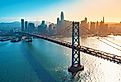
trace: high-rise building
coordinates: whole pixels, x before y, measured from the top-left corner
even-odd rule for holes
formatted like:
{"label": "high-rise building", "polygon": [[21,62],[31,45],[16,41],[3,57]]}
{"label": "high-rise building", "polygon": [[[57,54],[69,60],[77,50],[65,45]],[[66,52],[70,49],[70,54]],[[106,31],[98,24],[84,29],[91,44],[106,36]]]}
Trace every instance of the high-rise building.
{"label": "high-rise building", "polygon": [[25,30],[29,29],[28,28],[28,21],[25,21]]}
{"label": "high-rise building", "polygon": [[91,31],[94,35],[96,32],[96,23],[94,22],[90,22],[90,33]]}
{"label": "high-rise building", "polygon": [[87,17],[85,17],[85,21],[87,24]]}
{"label": "high-rise building", "polygon": [[28,23],[28,30],[29,32],[33,32],[35,27],[35,24],[33,23]]}
{"label": "high-rise building", "polygon": [[80,27],[81,28],[79,29],[84,31],[80,31],[81,36],[82,35],[86,35],[87,34],[86,31],[89,30],[89,25],[87,21],[87,17],[85,17],[85,19],[81,21]]}
{"label": "high-rise building", "polygon": [[59,19],[58,17],[57,19],[57,25],[58,25],[60,20]]}
{"label": "high-rise building", "polygon": [[42,34],[46,34],[47,30],[47,25],[45,21],[43,20],[39,26],[38,27],[38,32]]}
{"label": "high-rise building", "polygon": [[61,22],[65,21],[64,20],[64,14],[65,13],[61,12]]}
{"label": "high-rise building", "polygon": [[21,19],[21,31],[24,31],[24,19]]}
{"label": "high-rise building", "polygon": [[103,16],[103,18],[103,24],[105,21]]}
{"label": "high-rise building", "polygon": [[45,21],[43,20],[41,24],[41,25],[45,25]]}

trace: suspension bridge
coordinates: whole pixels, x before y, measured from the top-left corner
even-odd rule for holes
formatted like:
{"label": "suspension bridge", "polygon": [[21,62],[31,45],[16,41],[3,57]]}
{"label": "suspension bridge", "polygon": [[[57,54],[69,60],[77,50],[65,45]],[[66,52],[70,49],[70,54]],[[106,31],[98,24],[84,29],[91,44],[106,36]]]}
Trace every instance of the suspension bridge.
{"label": "suspension bridge", "polygon": [[[21,34],[33,37],[35,37],[43,39],[57,44],[60,45],[67,47],[72,49],[72,61],[71,65],[72,64],[68,69],[68,71],[72,73],[72,75],[76,75],[77,72],[82,71],[84,70],[84,66],[82,64],[81,66],[80,52],[82,52],[96,57],[101,58],[105,60],[107,60],[114,63],[119,64],[121,64],[121,56],[120,56],[113,54],[109,53],[99,50],[98,50],[84,46],[81,46],[80,43],[80,36],[79,32],[80,34],[79,30],[80,26],[79,27],[79,22],[73,22],[72,25],[72,29],[71,27],[72,31],[72,44],[71,42],[63,41],[62,41],[58,39],[47,36],[40,35],[35,33],[21,32],[16,32],[17,34]],[[97,38],[98,40],[103,42],[104,43],[103,41],[98,38]],[[111,46],[110,44],[107,45]],[[67,27],[66,29],[68,29]]]}

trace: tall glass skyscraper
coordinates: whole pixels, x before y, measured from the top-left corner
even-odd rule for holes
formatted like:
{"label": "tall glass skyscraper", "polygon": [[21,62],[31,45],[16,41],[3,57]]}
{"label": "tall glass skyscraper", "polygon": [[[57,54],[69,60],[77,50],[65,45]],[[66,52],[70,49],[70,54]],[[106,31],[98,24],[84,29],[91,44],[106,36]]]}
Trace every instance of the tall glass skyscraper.
{"label": "tall glass skyscraper", "polygon": [[28,21],[25,21],[25,29],[27,32],[28,26]]}
{"label": "tall glass skyscraper", "polygon": [[21,19],[21,31],[24,31],[24,19]]}
{"label": "tall glass skyscraper", "polygon": [[64,20],[64,14],[65,13],[61,12],[61,22],[65,21]]}

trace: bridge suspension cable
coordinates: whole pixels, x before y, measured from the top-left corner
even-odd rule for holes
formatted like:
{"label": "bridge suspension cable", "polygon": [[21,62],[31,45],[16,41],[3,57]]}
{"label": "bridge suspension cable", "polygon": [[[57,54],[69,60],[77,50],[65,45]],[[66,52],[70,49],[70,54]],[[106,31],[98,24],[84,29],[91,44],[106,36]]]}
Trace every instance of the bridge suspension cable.
{"label": "bridge suspension cable", "polygon": [[97,39],[106,44],[120,51],[121,51],[121,49],[115,47],[109,44],[98,38]]}
{"label": "bridge suspension cable", "polygon": [[[65,27],[64,28],[66,29],[62,29],[59,31],[60,32],[56,34],[63,34],[67,31],[71,30],[72,28],[72,24],[71,24]],[[58,41],[57,37],[58,39],[58,36],[54,36],[56,37],[54,38],[55,37],[50,37],[55,39],[56,38]],[[62,40],[60,41],[67,42],[63,40]],[[60,40],[60,39],[59,38],[59,40]]]}
{"label": "bridge suspension cable", "polygon": [[72,24],[71,24],[66,27],[64,28],[66,29],[62,29],[61,31],[58,32],[62,34],[63,33],[68,30],[72,29],[71,26],[72,28]]}
{"label": "bridge suspension cable", "polygon": [[120,45],[113,42],[105,38],[102,38],[109,42],[118,46],[121,47]]}
{"label": "bridge suspension cable", "polygon": [[[102,51],[87,47],[83,46],[80,46],[74,45],[74,47],[77,51],[79,48],[80,51],[91,55],[94,56],[109,60],[115,62],[113,63],[121,64],[121,56],[116,55],[112,54]],[[67,47],[72,49],[72,45],[70,42],[69,44],[62,41],[61,41],[47,37],[42,35],[43,36],[31,33],[21,32],[17,32],[20,34],[25,34],[29,36],[32,36],[40,38],[54,43]],[[76,31],[75,30],[75,32],[76,32]],[[75,52],[75,54],[76,54],[76,53]],[[76,55],[76,57],[77,57],[77,56]]]}
{"label": "bridge suspension cable", "polygon": [[[66,31],[68,31],[72,29],[71,26],[73,25],[71,24],[66,27],[64,28],[66,29],[62,29],[60,32],[59,30],[60,34],[61,34],[65,32]],[[117,49],[117,50],[121,51],[121,49],[115,47],[104,41],[100,39],[100,37],[97,38],[95,38],[107,45],[112,47],[113,48]],[[117,46],[121,47],[120,45],[113,42],[105,38],[102,38],[109,42]],[[85,29],[91,34],[98,35],[94,33],[89,31],[87,28],[83,28]],[[81,29],[82,29],[82,28],[81,27]]]}
{"label": "bridge suspension cable", "polygon": [[[116,49],[120,51],[121,51],[121,49],[115,47],[106,42],[102,40],[98,37],[99,38],[95,38],[98,40],[109,46],[111,46],[111,47]],[[115,43],[110,41],[105,38],[105,40],[107,40],[109,42],[113,44],[121,47],[121,46]],[[81,27],[82,30],[86,29],[90,34],[98,35],[94,33],[89,31],[87,28],[82,29]]]}

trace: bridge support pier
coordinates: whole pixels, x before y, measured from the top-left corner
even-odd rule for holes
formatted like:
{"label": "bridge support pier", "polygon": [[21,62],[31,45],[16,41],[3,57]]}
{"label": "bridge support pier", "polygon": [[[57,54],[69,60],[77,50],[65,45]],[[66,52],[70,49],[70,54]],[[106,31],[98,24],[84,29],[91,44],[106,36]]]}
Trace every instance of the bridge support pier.
{"label": "bridge support pier", "polygon": [[75,49],[75,47],[81,46],[80,45],[80,39],[79,26],[79,22],[73,22],[72,26],[73,24],[72,29],[72,63],[71,67],[68,68],[68,70],[74,77],[77,73],[77,72],[85,70],[84,69],[84,65],[83,67],[80,63],[80,50]]}

